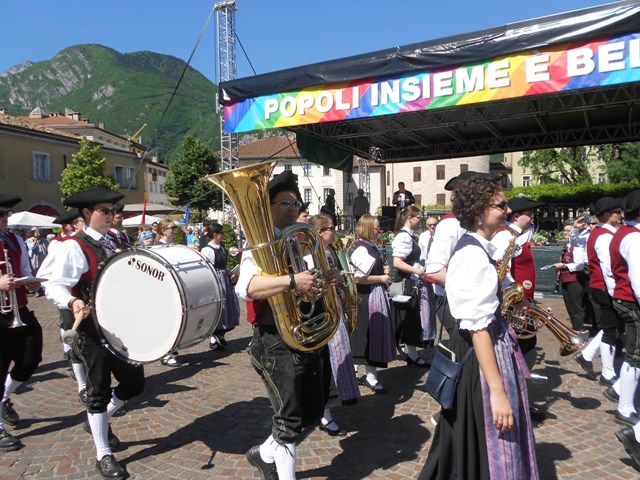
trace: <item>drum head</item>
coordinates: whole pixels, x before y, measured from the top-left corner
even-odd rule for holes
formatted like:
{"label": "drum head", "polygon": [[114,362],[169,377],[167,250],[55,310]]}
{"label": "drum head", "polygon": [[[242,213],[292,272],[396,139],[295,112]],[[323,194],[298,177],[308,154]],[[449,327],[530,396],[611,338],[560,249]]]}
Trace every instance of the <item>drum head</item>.
{"label": "drum head", "polygon": [[170,267],[162,258],[145,249],[132,249],[111,257],[98,274],[94,286],[94,314],[95,320],[105,340],[115,352],[124,358],[135,363],[147,363],[158,360],[171,350],[180,334],[183,314],[182,291]]}

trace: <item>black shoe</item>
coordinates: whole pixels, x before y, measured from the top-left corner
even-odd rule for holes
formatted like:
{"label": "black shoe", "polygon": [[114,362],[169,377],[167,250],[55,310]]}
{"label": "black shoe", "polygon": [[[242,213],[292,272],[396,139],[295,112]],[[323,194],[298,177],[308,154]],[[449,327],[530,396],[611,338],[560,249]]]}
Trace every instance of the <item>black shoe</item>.
{"label": "black shoe", "polygon": [[126,471],[117,461],[113,455],[105,455],[102,459],[96,462],[96,469],[101,476],[106,479],[124,479],[126,475]]}
{"label": "black shoe", "polygon": [[342,437],[347,435],[347,432],[339,428],[337,424],[333,420],[325,425],[321,420],[319,426],[320,430],[325,432],[331,436],[338,436]]}
{"label": "black shoe", "polygon": [[618,439],[624,446],[626,451],[634,461],[637,466],[640,467],[640,443],[636,440],[633,428],[628,427],[618,431],[614,433]]}
{"label": "black shoe", "polygon": [[[108,432],[108,442],[109,446],[112,451],[116,451],[120,445],[120,440],[113,432],[110,424],[109,423]],[[87,419],[83,424],[83,428],[87,433],[92,434],[90,425]]]}
{"label": "black shoe", "polygon": [[377,394],[383,394],[387,393],[387,390],[379,383],[378,382],[374,384],[370,383],[366,378],[365,376],[363,385],[368,388],[372,391]]}
{"label": "black shoe", "polygon": [[0,451],[7,452],[17,450],[23,446],[20,440],[10,434],[4,429],[0,429]]}
{"label": "black shoe", "polygon": [[86,406],[88,405],[88,395],[87,390],[88,389],[84,388],[78,394],[80,402],[81,403]]}
{"label": "black shoe", "polygon": [[533,406],[530,406],[530,417],[532,421],[542,421],[546,419],[546,412],[537,407]]}
{"label": "black shoe", "polygon": [[627,426],[633,426],[640,421],[640,416],[638,413],[634,412],[629,415],[625,415],[621,414],[617,409],[614,416],[614,422],[620,425]]}
{"label": "black shoe", "polygon": [[3,422],[11,426],[16,426],[19,422],[19,416],[15,410],[11,401],[8,399],[5,401],[1,402],[0,408],[1,410],[1,417]]}
{"label": "black shoe", "polygon": [[588,378],[592,380],[596,380],[597,376],[594,370],[592,361],[588,361],[583,357],[582,353],[578,353],[573,357],[586,373]]}
{"label": "black shoe", "polygon": [[226,346],[228,344],[224,336],[225,335],[215,335],[221,345]]}
{"label": "black shoe", "polygon": [[437,425],[440,420],[441,416],[441,412],[438,412],[431,416],[431,422],[434,426],[438,426]]}
{"label": "black shoe", "polygon": [[614,385],[613,384],[617,381],[617,377],[613,377],[612,379],[607,379],[601,375],[599,380],[599,384],[605,386],[609,387]]}
{"label": "black shoe", "polygon": [[619,400],[619,396],[616,392],[612,386],[610,386],[604,391],[603,392],[603,396],[609,400],[617,403]]}
{"label": "black shoe", "polygon": [[409,355],[405,354],[405,360],[407,364],[407,366],[414,366],[420,368],[427,368],[430,366],[429,365],[425,360],[418,356],[418,358],[414,360]]}
{"label": "black shoe", "polygon": [[215,342],[210,342],[210,349],[216,351],[221,351],[226,349],[220,341],[213,341]]}
{"label": "black shoe", "polygon": [[173,367],[179,367],[183,365],[181,362],[177,361],[175,357],[169,355],[161,359],[161,364],[166,366]]}
{"label": "black shoe", "polygon": [[263,461],[260,455],[260,446],[256,445],[246,452],[245,456],[248,462],[253,466],[259,470],[262,480],[278,480],[278,476],[276,467],[275,463],[267,463]]}

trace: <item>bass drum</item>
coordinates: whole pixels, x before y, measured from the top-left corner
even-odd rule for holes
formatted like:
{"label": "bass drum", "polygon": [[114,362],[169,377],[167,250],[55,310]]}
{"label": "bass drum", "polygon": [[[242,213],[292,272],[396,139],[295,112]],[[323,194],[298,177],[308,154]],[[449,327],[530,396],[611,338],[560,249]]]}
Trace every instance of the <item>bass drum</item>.
{"label": "bass drum", "polygon": [[133,248],[110,257],[97,273],[93,286],[92,309],[94,322],[106,346],[116,355],[133,364],[143,364],[157,361],[170,352],[186,348],[210,337],[219,322],[222,306],[222,295],[218,277],[212,265],[198,251],[182,245],[160,245],[147,248]]}

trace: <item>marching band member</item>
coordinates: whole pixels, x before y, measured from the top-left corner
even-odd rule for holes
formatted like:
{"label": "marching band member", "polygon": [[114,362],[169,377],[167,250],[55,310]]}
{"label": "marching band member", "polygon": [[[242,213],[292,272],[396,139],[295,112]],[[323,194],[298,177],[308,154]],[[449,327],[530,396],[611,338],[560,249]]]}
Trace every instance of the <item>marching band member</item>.
{"label": "marching band member", "polygon": [[[248,312],[252,312],[249,321],[254,324],[253,337],[248,351],[253,367],[263,380],[273,410],[272,433],[262,444],[253,447],[245,454],[249,463],[259,470],[263,479],[295,480],[296,444],[304,426],[314,424],[321,418],[324,409],[321,354],[317,352],[305,352],[294,350],[285,344],[276,326],[276,319],[266,299],[294,288],[304,296],[317,294],[319,286],[313,275],[307,270],[275,277],[261,275],[250,250],[243,253],[236,291],[242,299],[252,301],[253,305],[247,305]],[[276,233],[297,221],[299,208],[302,204],[296,176],[289,171],[285,171],[268,182],[272,218]],[[293,258],[289,262],[298,263],[304,260]],[[327,282],[336,280],[328,277]]]}
{"label": "marching band member", "polygon": [[[569,241],[563,249],[560,261],[553,265],[557,273],[563,298],[563,300],[574,330],[582,330],[584,326],[585,310],[585,305],[588,300],[584,290],[583,276],[584,268],[584,263],[581,257],[575,254],[576,249]],[[568,242],[571,233],[572,227],[570,223],[563,227],[563,235]]]}
{"label": "marching band member", "polygon": [[[99,187],[91,187],[66,199],[64,205],[79,208],[86,224],[86,229],[56,246],[52,254],[46,258],[41,269],[49,273],[45,288],[47,298],[61,308],[69,309],[73,315],[83,314],[84,318],[77,329],[78,336],[73,345],[73,349],[86,367],[89,398],[87,420],[83,428],[92,434],[96,450],[96,469],[104,479],[120,479],[126,476],[125,468],[113,457],[112,451],[117,448],[120,442],[110,429],[109,418],[130,399],[142,393],[145,381],[143,367],[133,365],[117,357],[101,344],[100,336],[90,315],[89,302],[92,284],[100,264],[113,254],[112,243],[104,237],[111,225],[115,203],[122,199],[125,195]],[[111,391],[111,377],[112,373],[119,384]]]}
{"label": "marching band member", "polygon": [[[587,254],[589,263],[590,283],[590,290],[592,297],[600,309],[600,315],[597,321],[599,329],[603,331],[599,349],[601,357],[602,369],[600,384],[610,386],[615,383],[616,377],[614,362],[616,342],[619,337],[619,320],[612,306],[612,300],[615,284],[611,270],[611,264],[609,246],[612,239],[621,222],[621,208],[619,199],[608,197],[602,197],[594,203],[593,210],[599,222],[596,228],[592,229],[587,244]],[[586,353],[585,349],[574,357],[580,365],[590,377],[595,379],[595,374],[592,363],[593,355],[590,359],[587,355],[592,352],[588,344]]]}
{"label": "marching band member", "polygon": [[[39,282],[19,285],[15,282],[15,278],[31,276],[31,270],[26,246],[22,238],[8,231],[8,219],[11,214],[11,208],[21,201],[21,197],[4,194],[0,194],[0,260],[3,264],[0,268],[0,294],[3,300],[3,306],[7,311],[0,314],[0,391],[1,395],[0,412],[0,451],[11,451],[21,447],[22,443],[5,430],[3,424],[15,426],[19,423],[19,416],[13,407],[10,397],[16,388],[31,377],[42,360],[42,328],[32,311],[27,308],[28,300],[27,295],[28,291],[36,291],[40,286]],[[14,321],[14,315],[26,325],[16,327],[12,325]],[[9,368],[13,361],[13,368]]]}
{"label": "marching band member", "polygon": [[619,227],[610,242],[611,268],[615,282],[612,305],[619,318],[624,322],[625,332],[625,358],[620,370],[618,407],[614,419],[616,423],[634,428],[625,428],[616,434],[636,463],[640,466],[640,417],[636,411],[634,401],[640,375],[640,225],[640,190],[635,190],[624,199],[626,224]]}
{"label": "marching band member", "polygon": [[386,393],[386,389],[377,381],[377,368],[387,368],[389,362],[394,360],[396,350],[387,289],[390,284],[389,268],[385,263],[376,245],[379,231],[379,219],[366,213],[359,220],[356,227],[358,238],[349,262],[353,265],[359,300],[357,317],[359,327],[351,333],[351,347],[357,376],[358,365],[365,365],[365,375],[359,378],[359,382],[377,394]]}
{"label": "marching band member", "polygon": [[424,271],[420,263],[421,251],[413,231],[418,227],[421,217],[420,210],[410,205],[405,207],[397,214],[395,227],[396,235],[392,243],[393,253],[393,264],[402,280],[403,289],[402,294],[411,297],[410,301],[402,303],[392,300],[391,311],[396,324],[396,341],[404,345],[406,364],[425,369],[429,364],[417,354],[417,346],[423,346],[424,342],[435,339],[435,325],[428,324],[429,317],[422,318],[420,312],[419,287]]}
{"label": "marching band member", "polygon": [[474,349],[463,367],[452,410],[442,410],[427,461],[418,479],[493,479],[538,479],[533,432],[529,412],[525,377],[527,370],[512,329],[501,315],[501,288],[494,263],[489,253],[491,239],[496,231],[504,226],[508,210],[508,206],[501,187],[486,179],[478,178],[469,180],[455,189],[453,196],[453,209],[462,227],[468,231],[458,243],[448,263],[446,289],[452,314],[458,321],[458,328],[452,331],[449,347],[455,354],[457,361],[461,361],[469,349]]}

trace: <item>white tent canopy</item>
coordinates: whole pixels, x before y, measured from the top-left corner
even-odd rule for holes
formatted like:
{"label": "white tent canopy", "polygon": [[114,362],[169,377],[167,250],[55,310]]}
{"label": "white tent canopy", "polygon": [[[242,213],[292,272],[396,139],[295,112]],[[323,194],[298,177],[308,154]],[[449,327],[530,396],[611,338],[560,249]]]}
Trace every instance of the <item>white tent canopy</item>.
{"label": "white tent canopy", "polygon": [[[124,219],[122,225],[125,227],[131,227],[143,225],[142,222],[142,215],[138,215],[130,218]],[[164,217],[158,217],[146,214],[145,217],[145,221],[144,225],[150,225],[155,222],[159,222]]]}
{"label": "white tent canopy", "polygon": [[9,218],[8,223],[9,228],[24,229],[36,227],[37,228],[48,229],[59,228],[62,226],[53,222],[54,217],[48,216],[27,211],[23,211],[12,214]]}
{"label": "white tent canopy", "polygon": [[124,206],[123,211],[128,212],[142,212],[143,210],[147,212],[162,212],[167,213],[184,212],[184,208],[152,203],[147,203],[145,208],[144,204],[141,203],[137,204],[128,204]]}

